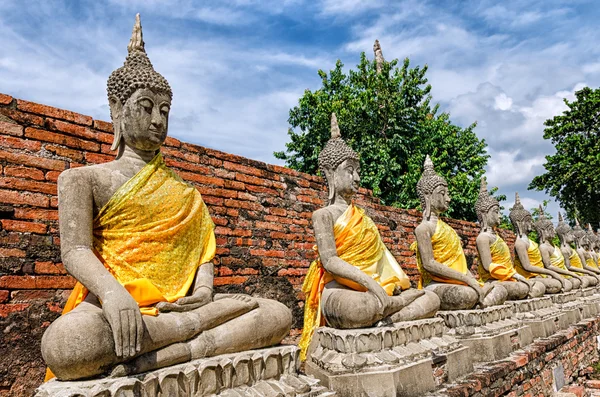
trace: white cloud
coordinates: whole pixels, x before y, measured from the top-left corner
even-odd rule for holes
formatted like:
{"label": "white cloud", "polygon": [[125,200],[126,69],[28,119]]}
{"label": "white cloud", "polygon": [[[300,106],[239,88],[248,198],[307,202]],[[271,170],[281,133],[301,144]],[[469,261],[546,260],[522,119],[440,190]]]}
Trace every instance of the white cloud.
{"label": "white cloud", "polygon": [[495,102],[494,105],[495,109],[505,111],[511,109],[513,102],[512,98],[508,97],[505,93],[501,93],[494,98]]}

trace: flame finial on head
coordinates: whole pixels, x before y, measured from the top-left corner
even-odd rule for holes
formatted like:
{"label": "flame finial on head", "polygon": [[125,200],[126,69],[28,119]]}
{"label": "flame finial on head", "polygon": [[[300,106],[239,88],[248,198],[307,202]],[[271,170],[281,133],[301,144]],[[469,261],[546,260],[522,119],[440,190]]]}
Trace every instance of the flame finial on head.
{"label": "flame finial on head", "polygon": [[137,13],[135,22],[132,33],[132,36],[128,45],[128,52],[130,53],[134,51],[140,51],[145,52],[145,45],[143,40],[142,25],[141,27],[140,15],[141,14]]}
{"label": "flame finial on head", "polygon": [[337,119],[336,113],[334,111],[331,115],[331,139],[334,139],[341,138],[341,134]]}
{"label": "flame finial on head", "polygon": [[534,225],[537,231],[541,234],[541,232],[553,226],[552,222],[546,218],[544,210],[541,204],[540,204],[538,208],[539,214],[538,220],[536,221]]}
{"label": "flame finial on head", "polygon": [[509,215],[510,221],[514,224],[522,221],[528,217],[531,217],[531,213],[524,208],[521,202],[518,192],[515,192],[515,202],[514,206],[510,210]]}
{"label": "flame finial on head", "polygon": [[488,193],[487,186],[487,182],[485,177],[481,177],[480,188],[478,198],[475,204],[475,208],[478,219],[480,223],[483,222],[483,217],[489,210],[495,206],[499,206],[499,202],[492,196]]}
{"label": "flame finial on head", "polygon": [[564,220],[561,212],[559,210],[558,214],[558,218],[559,222],[563,222]]}
{"label": "flame finial on head", "polygon": [[565,223],[562,215],[560,211],[558,213],[558,223],[555,229],[556,233],[561,237],[563,236],[567,233],[571,231],[571,229],[569,225]]}
{"label": "flame finial on head", "polygon": [[376,62],[376,67],[377,73],[380,73],[383,67],[383,63],[385,62],[382,51],[381,46],[378,40],[376,39],[374,43],[373,48],[374,53]]}

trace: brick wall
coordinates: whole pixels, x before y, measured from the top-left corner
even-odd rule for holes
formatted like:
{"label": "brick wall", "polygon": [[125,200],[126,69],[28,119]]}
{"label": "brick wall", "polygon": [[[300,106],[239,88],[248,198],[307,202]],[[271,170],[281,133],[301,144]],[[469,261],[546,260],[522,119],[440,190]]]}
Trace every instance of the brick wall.
{"label": "brick wall", "polygon": [[[112,139],[112,124],[72,112],[13,98],[0,93],[0,331],[0,395],[27,393],[41,382],[44,367],[39,352],[39,343],[44,330],[59,314],[74,281],[65,271],[60,260],[56,188],[57,176],[65,169],[110,161],[114,157],[110,150]],[[215,260],[215,290],[222,292],[242,292],[275,299],[285,303],[293,310],[295,334],[302,325],[303,296],[300,287],[310,262],[315,258],[313,234],[310,221],[312,212],[323,205],[326,199],[325,182],[319,177],[168,138],[162,150],[168,165],[198,188],[209,208],[215,224],[218,248]],[[414,239],[413,230],[420,220],[420,212],[383,206],[366,190],[362,188],[356,203],[365,208],[379,226],[386,244],[413,280],[417,278],[414,256],[408,247]],[[447,220],[462,237],[469,263],[473,263],[478,228],[471,222]],[[511,246],[515,236],[504,232],[505,239]]]}

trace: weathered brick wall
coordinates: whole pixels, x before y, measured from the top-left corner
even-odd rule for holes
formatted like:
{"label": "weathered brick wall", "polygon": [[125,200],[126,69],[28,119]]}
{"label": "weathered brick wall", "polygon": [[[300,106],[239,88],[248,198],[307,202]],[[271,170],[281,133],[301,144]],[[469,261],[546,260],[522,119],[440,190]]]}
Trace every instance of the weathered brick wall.
{"label": "weathered brick wall", "polygon": [[599,358],[597,337],[600,331],[600,317],[583,321],[574,325],[547,338],[541,338],[524,348],[512,354],[509,358],[489,364],[484,364],[480,366],[462,382],[449,387],[437,395],[452,397],[476,397],[493,396],[522,397],[549,396],[554,395],[554,385],[561,386],[560,381],[555,380],[554,371],[563,374],[564,385],[582,384],[594,370],[591,366],[597,363]]}
{"label": "weathered brick wall", "polygon": [[[43,365],[39,352],[39,343],[44,330],[59,314],[74,281],[65,271],[60,260],[56,188],[57,177],[64,169],[111,161],[112,124],[72,112],[17,99],[0,93],[0,331],[0,395],[11,392],[17,395],[38,385],[42,379]],[[321,178],[168,138],[162,150],[168,164],[184,178],[198,187],[215,221],[218,248],[215,260],[215,282],[217,290],[223,292],[243,292],[276,299],[288,305],[294,312],[294,328],[301,328],[303,297],[300,287],[309,264],[315,257],[311,213],[326,201],[325,184]],[[417,277],[414,256],[408,247],[414,239],[413,231],[420,218],[420,212],[382,206],[366,189],[361,190],[356,204],[365,207],[378,225],[386,244],[413,280]],[[461,235],[469,262],[473,263],[478,228],[471,222],[447,220]],[[515,236],[503,233],[510,246]]]}

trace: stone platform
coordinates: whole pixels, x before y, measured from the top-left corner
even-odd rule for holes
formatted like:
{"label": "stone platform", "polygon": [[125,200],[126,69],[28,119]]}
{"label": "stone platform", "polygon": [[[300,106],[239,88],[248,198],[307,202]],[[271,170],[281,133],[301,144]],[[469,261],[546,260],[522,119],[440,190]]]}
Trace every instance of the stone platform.
{"label": "stone platform", "polygon": [[487,362],[501,359],[506,357],[514,350],[530,344],[533,340],[533,335],[530,327],[524,324],[513,315],[513,308],[509,305],[500,305],[483,309],[446,311],[438,311],[437,316],[443,319],[449,330],[448,334],[454,336],[463,344],[471,348],[470,353],[471,359],[475,362]]}
{"label": "stone platform", "polygon": [[392,326],[347,330],[342,330],[325,327],[317,329],[310,347],[305,369],[307,374],[314,376],[340,396],[351,396],[366,395],[375,397],[414,396],[422,395],[427,391],[435,389],[436,385],[433,374],[433,365],[443,363],[449,380],[454,380],[472,371],[469,349],[461,344],[452,336],[445,334],[444,320],[437,318],[398,323]]}
{"label": "stone platform", "polygon": [[264,397],[285,396],[310,397],[317,396],[334,396],[335,394],[319,384],[319,380],[298,374],[300,364],[299,349],[295,346],[280,346],[270,348],[223,355],[193,361],[133,376],[114,378],[105,378],[83,381],[64,382],[51,380],[38,388],[36,397],[118,397],[152,397],[159,396],[163,397],[222,396],[232,397],[247,396]]}
{"label": "stone platform", "polygon": [[506,304],[512,307],[516,318],[522,321],[522,323],[529,326],[531,330],[533,338],[547,337],[553,334],[559,330],[564,329],[567,324],[566,314],[557,309],[550,297],[540,297],[536,298],[514,301],[507,301]]}

